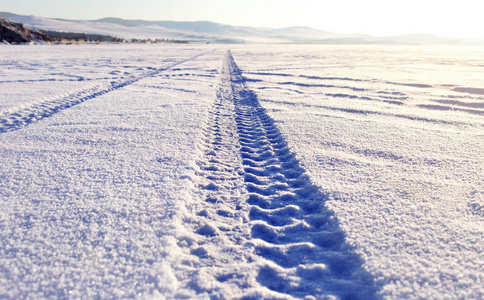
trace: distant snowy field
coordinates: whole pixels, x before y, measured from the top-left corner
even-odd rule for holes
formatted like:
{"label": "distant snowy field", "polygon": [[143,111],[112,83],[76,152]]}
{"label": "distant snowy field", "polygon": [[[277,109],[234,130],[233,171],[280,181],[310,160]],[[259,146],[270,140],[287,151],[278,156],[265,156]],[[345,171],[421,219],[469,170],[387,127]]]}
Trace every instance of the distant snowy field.
{"label": "distant snowy field", "polygon": [[396,46],[316,46],[266,45],[261,46],[79,45],[75,46],[0,46],[0,298],[14,299],[29,298],[178,298],[437,299],[478,299],[484,297],[484,79],[484,48]]}

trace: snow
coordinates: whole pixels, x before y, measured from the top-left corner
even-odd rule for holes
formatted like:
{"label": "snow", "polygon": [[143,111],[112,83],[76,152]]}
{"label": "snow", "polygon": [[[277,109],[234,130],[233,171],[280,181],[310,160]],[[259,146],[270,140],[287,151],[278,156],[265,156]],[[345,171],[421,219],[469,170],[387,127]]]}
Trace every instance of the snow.
{"label": "snow", "polygon": [[0,75],[0,298],[248,298],[467,299],[484,297],[484,183],[484,160],[480,152],[484,145],[484,107],[482,67],[483,48],[378,46],[232,46],[228,53],[224,47],[205,45],[101,45],[45,46],[1,46]]}
{"label": "snow", "polygon": [[144,39],[148,37],[153,39],[160,38],[178,38],[186,36],[186,33],[161,27],[162,26],[138,26],[132,27],[109,23],[90,21],[73,21],[38,17],[32,16],[17,16],[8,18],[16,22],[22,23],[31,28],[46,30],[72,32],[82,32],[86,33],[108,35],[116,37],[120,37],[128,39],[133,38],[139,38]]}
{"label": "snow", "polygon": [[[186,173],[195,150],[193,143],[212,95],[211,81],[215,81],[213,65],[219,57],[206,54],[203,60],[185,62],[186,71],[170,69],[126,86],[92,98],[82,104],[63,109],[41,121],[2,134],[1,203],[1,243],[2,287],[0,293],[8,298],[125,297],[131,298],[156,291],[166,295],[177,289],[177,280],[166,261],[174,251],[170,234],[174,231],[172,223],[179,206],[188,195],[187,187],[181,175]],[[205,52],[205,49],[156,49],[130,48],[141,55],[138,60],[129,62],[140,68],[165,67],[174,61],[185,60]],[[38,55],[34,59],[16,54],[21,62],[53,59],[51,67],[82,52],[90,60],[97,57],[102,66],[104,55],[122,53],[115,47],[81,47],[59,53],[52,47],[36,48]],[[75,70],[62,70],[74,74],[81,74],[100,84],[113,79],[96,79],[101,74],[110,77],[101,65],[96,74],[79,64]],[[113,69],[124,70],[128,65],[123,61],[131,56],[130,49],[125,49],[124,57],[117,54],[119,61]],[[151,55],[144,56],[143,51],[150,51]],[[34,70],[24,76],[36,75]],[[44,73],[42,67],[36,72]]]}
{"label": "snow", "polygon": [[333,197],[327,203],[339,219],[350,244],[355,245],[366,262],[365,266],[381,287],[381,295],[390,298],[481,298],[483,293],[483,245],[484,229],[482,209],[484,161],[479,149],[483,147],[483,98],[479,93],[467,94],[461,92],[478,90],[484,78],[479,73],[484,52],[474,49],[406,47],[370,47],[356,50],[352,47],[312,48],[305,47],[262,51],[259,47],[234,51],[234,56],[263,105],[278,125],[291,148],[298,156],[313,181]]}
{"label": "snow", "polygon": [[[63,20],[46,18],[33,16],[15,16],[7,18],[13,21],[21,23],[30,28],[46,30],[69,32],[78,32],[107,35],[127,39],[171,39],[195,41],[204,43],[208,41],[212,42],[225,41],[232,42],[236,41],[240,42],[263,43],[285,43],[301,40],[301,35],[295,36],[293,32],[287,32],[283,29],[277,30],[260,28],[242,27],[236,27],[204,21],[192,22],[156,21],[143,21],[127,20],[117,19],[122,24],[117,24],[108,20],[86,21]],[[317,29],[307,32],[300,31],[307,37],[316,37]],[[318,38],[326,38],[340,35],[327,33],[321,31]]]}

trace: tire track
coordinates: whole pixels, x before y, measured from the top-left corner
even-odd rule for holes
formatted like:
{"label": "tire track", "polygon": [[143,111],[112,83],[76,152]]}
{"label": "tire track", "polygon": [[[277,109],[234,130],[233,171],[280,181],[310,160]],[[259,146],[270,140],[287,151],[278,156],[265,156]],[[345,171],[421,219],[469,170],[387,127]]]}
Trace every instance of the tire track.
{"label": "tire track", "polygon": [[201,154],[197,162],[194,196],[199,201],[192,210],[194,214],[185,219],[188,228],[193,228],[197,237],[182,236],[180,240],[185,240],[190,253],[198,258],[199,264],[196,272],[186,277],[192,278],[189,285],[199,293],[209,293],[211,299],[225,299],[229,293],[234,297],[245,292],[243,290],[250,287],[250,267],[246,262],[251,259],[244,244],[250,237],[250,232],[247,226],[247,218],[248,212],[244,210],[243,203],[247,196],[242,175],[242,162],[240,157],[235,118],[235,107],[231,97],[231,83],[223,78],[229,78],[226,68],[222,68],[222,81],[217,88],[215,100],[209,111],[200,148]]}
{"label": "tire track", "polygon": [[257,254],[274,263],[260,268],[257,278],[258,282],[272,290],[298,297],[311,296],[326,296],[335,295],[342,298],[372,298],[371,278],[361,270],[362,261],[346,243],[344,235],[332,213],[323,206],[327,198],[311,181],[300,166],[295,154],[290,151],[286,142],[274,122],[260,105],[256,95],[245,86],[243,78],[231,55],[229,60],[232,78],[236,110],[236,119],[239,136],[240,150],[245,173],[244,177],[249,195],[248,199],[252,238],[256,240],[254,247]]}
{"label": "tire track", "polygon": [[[346,242],[344,234],[333,214],[323,206],[327,198],[305,173],[272,119],[260,105],[256,96],[247,86],[230,52],[226,54],[222,75],[222,85],[208,121],[204,155],[199,164],[202,180],[200,196],[204,201],[203,208],[199,213],[199,226],[195,231],[206,239],[200,243],[221,249],[230,249],[231,257],[225,257],[228,262],[244,261],[245,265],[219,267],[214,276],[221,284],[228,278],[241,290],[262,287],[269,290],[271,297],[301,297],[312,296],[318,298],[335,297],[345,299],[374,299],[376,292],[372,277],[362,269],[363,261]],[[223,265],[217,255],[210,255],[207,250],[199,252],[210,257],[202,264],[207,268]]]}
{"label": "tire track", "polygon": [[53,115],[54,114],[84,102],[134,83],[148,77],[156,76],[157,74],[189,61],[194,60],[205,53],[201,53],[190,58],[173,63],[166,67],[148,71],[140,75],[132,76],[118,80],[90,86],[86,88],[68,93],[64,95],[57,97],[39,101],[28,106],[17,108],[16,110],[5,113],[0,117],[0,133],[12,131],[20,129],[30,124]]}

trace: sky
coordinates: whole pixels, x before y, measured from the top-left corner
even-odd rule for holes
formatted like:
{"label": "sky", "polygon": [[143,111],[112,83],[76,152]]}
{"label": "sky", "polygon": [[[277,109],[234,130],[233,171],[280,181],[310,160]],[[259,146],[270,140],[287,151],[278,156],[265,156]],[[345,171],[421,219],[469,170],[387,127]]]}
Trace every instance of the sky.
{"label": "sky", "polygon": [[187,21],[211,21],[232,25],[277,28],[296,26],[307,26],[322,30],[340,33],[352,33],[369,34],[382,36],[421,33],[427,33],[453,37],[472,38],[484,38],[484,19],[482,15],[484,8],[484,1],[480,0],[316,0],[0,0],[0,11],[26,15],[81,20],[92,20],[108,17],[117,17],[127,19]]}

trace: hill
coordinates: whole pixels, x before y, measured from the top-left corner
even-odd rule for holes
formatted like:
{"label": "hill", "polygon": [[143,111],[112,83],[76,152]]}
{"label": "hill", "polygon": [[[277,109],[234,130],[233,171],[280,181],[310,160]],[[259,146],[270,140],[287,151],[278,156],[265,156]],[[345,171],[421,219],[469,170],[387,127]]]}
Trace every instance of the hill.
{"label": "hill", "polygon": [[355,34],[342,34],[320,30],[304,26],[274,29],[243,26],[234,26],[207,21],[180,22],[172,21],[127,20],[119,18],[104,18],[96,20],[72,20],[56,19],[33,16],[23,16],[5,12],[0,12],[0,18],[5,18],[38,29],[53,31],[61,31],[104,35],[127,39],[170,39],[194,42],[251,43],[298,43],[321,44],[418,44],[422,45],[467,44],[483,44],[483,41],[454,39],[425,34],[387,37],[379,37]]}
{"label": "hill", "polygon": [[23,24],[14,22],[6,19],[0,18],[0,41],[10,43],[26,43],[38,41],[51,41],[48,37],[39,31],[30,29],[24,26]]}

